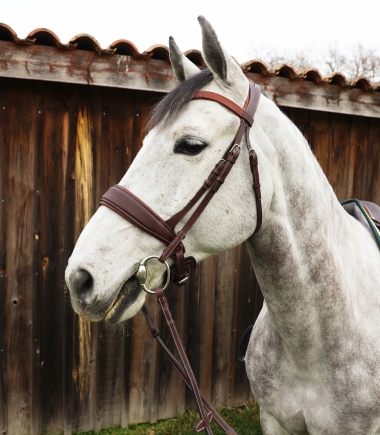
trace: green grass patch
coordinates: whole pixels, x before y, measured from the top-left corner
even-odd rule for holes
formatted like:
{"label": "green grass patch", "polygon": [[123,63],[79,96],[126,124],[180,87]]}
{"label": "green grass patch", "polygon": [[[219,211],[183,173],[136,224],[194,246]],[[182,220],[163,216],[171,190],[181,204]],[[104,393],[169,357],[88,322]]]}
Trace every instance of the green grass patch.
{"label": "green grass patch", "polygon": [[[133,424],[126,428],[115,427],[106,429],[99,432],[74,432],[74,435],[195,435],[193,427],[198,422],[199,418],[198,414],[194,411],[189,409],[179,416],[180,417],[160,421],[155,424]],[[226,408],[221,410],[220,413],[230,426],[240,435],[263,435],[259,420],[259,407],[255,402],[251,401],[244,406],[237,408]],[[223,435],[224,433],[217,424],[213,421],[211,425],[214,435]],[[199,433],[207,433],[203,431]]]}

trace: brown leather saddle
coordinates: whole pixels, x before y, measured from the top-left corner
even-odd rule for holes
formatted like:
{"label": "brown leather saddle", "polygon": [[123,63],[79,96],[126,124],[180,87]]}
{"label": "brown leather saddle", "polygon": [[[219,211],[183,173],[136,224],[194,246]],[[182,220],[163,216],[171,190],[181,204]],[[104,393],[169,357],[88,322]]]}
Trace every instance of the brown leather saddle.
{"label": "brown leather saddle", "polygon": [[341,203],[343,207],[349,214],[355,218],[365,226],[371,233],[380,248],[380,206],[372,202],[364,201],[353,198],[353,199],[346,200]]}

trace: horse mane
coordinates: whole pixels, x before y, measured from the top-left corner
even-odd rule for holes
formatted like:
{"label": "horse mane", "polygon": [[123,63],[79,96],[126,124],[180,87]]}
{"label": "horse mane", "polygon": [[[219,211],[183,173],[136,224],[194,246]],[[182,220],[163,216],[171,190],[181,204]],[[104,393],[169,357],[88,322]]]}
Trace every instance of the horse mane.
{"label": "horse mane", "polygon": [[210,69],[207,68],[191,76],[186,80],[182,82],[173,90],[162,99],[155,105],[150,114],[147,129],[151,130],[159,124],[163,127],[168,125],[171,120],[176,116],[196,92],[200,90],[213,80],[213,74]]}

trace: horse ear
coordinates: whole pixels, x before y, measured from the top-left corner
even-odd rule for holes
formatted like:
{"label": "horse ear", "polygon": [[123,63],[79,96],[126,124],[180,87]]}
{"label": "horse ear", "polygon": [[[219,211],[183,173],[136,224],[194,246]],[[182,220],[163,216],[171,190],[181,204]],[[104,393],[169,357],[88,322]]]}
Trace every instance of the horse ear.
{"label": "horse ear", "polygon": [[191,76],[200,72],[199,68],[190,61],[187,57],[183,55],[176,43],[173,37],[169,37],[169,51],[172,67],[178,82],[182,82]]}
{"label": "horse ear", "polygon": [[203,56],[207,65],[213,73],[215,80],[223,87],[231,85],[245,79],[245,77],[239,65],[222,47],[213,28],[207,20],[203,16],[199,16],[198,19],[202,30],[203,50]]}

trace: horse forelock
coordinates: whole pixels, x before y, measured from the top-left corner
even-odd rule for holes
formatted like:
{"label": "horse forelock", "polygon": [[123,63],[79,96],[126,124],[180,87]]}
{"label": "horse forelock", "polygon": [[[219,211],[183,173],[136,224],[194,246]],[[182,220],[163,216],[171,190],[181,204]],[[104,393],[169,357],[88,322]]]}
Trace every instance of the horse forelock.
{"label": "horse forelock", "polygon": [[204,87],[213,80],[213,74],[210,69],[204,69],[181,83],[173,90],[162,99],[159,102],[151,111],[148,124],[146,129],[151,130],[159,124],[163,127],[168,125],[180,112],[187,102],[188,103],[193,95]]}

